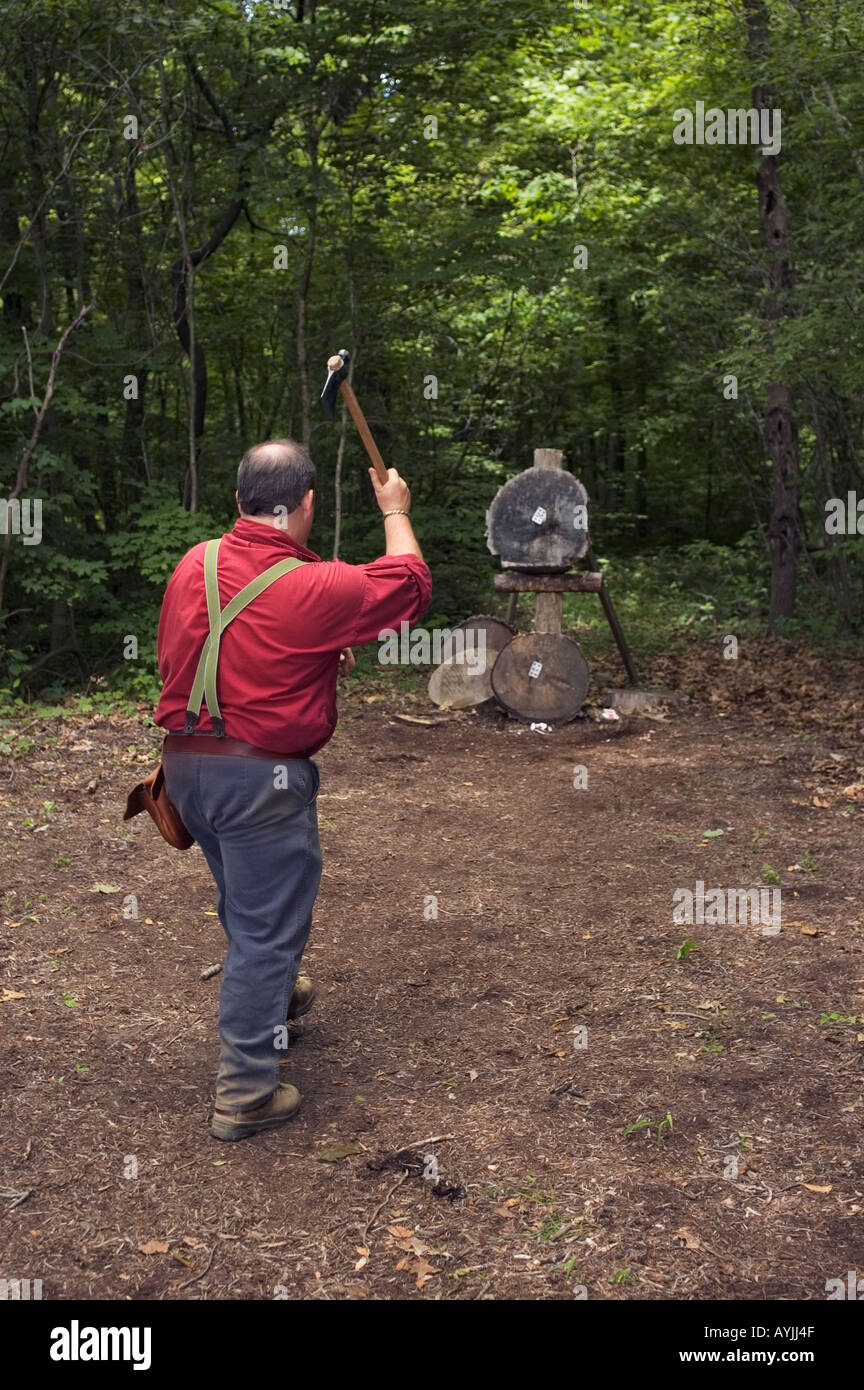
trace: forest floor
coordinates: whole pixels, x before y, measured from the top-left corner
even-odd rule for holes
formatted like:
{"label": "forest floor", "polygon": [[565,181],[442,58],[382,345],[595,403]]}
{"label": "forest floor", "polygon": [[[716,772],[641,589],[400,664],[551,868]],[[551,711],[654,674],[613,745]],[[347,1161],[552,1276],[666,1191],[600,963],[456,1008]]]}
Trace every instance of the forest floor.
{"label": "forest floor", "polygon": [[[651,676],[694,692],[690,707],[610,725],[583,719],[544,735],[497,715],[433,713],[420,695],[347,687],[337,736],[319,756],[324,877],[305,966],[317,981],[318,1003],[297,1030],[284,1071],[305,1097],[298,1119],[267,1135],[229,1146],[208,1136],[220,977],[200,978],[224,954],[211,881],[199,851],[172,852],[144,816],[123,825],[124,798],[158,746],[144,708],[137,716],[43,717],[27,730],[33,750],[0,769],[0,1076],[0,1278],[42,1278],[44,1297],[168,1299],[825,1299],[827,1281],[864,1268],[864,905],[861,894],[864,818],[864,665],[850,658],[831,667],[783,643],[755,644],[735,663],[698,648]],[[782,931],[770,935],[758,925],[682,925],[672,920],[675,890],[768,886],[775,870],[782,883]],[[573,787],[577,765],[588,769],[588,788]]]}

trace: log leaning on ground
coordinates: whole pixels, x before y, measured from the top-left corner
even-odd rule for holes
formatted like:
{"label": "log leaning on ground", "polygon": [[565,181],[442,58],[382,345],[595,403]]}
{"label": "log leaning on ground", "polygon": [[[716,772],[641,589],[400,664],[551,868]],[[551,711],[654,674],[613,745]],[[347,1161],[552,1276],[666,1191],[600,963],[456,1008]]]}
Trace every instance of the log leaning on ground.
{"label": "log leaning on ground", "polygon": [[492,689],[500,704],[511,713],[525,720],[562,723],[574,718],[584,702],[588,687],[589,670],[578,644],[562,634],[532,633],[515,637],[501,653],[492,670]]}
{"label": "log leaning on ground", "polygon": [[428,691],[430,700],[441,709],[466,709],[475,707],[494,699],[491,678],[492,669],[500,653],[495,650],[487,650],[485,663],[482,670],[465,664],[450,657],[434,670],[429,680]]}
{"label": "log leaning on ground", "polygon": [[[492,616],[476,615],[460,623],[453,631],[477,634],[482,631],[485,657],[482,671],[473,659],[471,665],[463,659],[455,660],[455,652],[432,672],[429,682],[428,691],[431,701],[442,708],[464,709],[474,707],[494,699],[491,681],[491,672],[500,653],[514,637],[514,630],[510,625]],[[476,634],[472,639],[474,645],[471,653],[473,658],[478,651]]]}

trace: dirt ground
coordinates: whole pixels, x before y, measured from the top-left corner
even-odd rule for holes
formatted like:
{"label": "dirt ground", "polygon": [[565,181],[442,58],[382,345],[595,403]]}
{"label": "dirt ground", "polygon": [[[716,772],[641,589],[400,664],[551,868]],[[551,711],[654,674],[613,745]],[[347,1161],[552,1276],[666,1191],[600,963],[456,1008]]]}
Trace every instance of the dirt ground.
{"label": "dirt ground", "polygon": [[[696,692],[689,708],[611,725],[584,719],[545,735],[485,713],[435,718],[420,696],[377,696],[349,686],[336,738],[319,756],[325,873],[306,962],[320,995],[289,1049],[285,1073],[305,1097],[299,1119],[265,1137],[225,1146],[207,1134],[220,977],[200,978],[224,954],[211,881],[199,851],[172,852],[145,817],[122,824],[126,790],[153,761],[156,738],[144,718],[42,719],[26,731],[36,747],[0,769],[0,1079],[0,1278],[42,1278],[44,1299],[825,1299],[826,1281],[864,1268],[864,902],[864,696],[861,661],[830,669],[783,647],[715,664],[709,681],[702,656],[651,674]],[[782,879],[782,931],[766,935],[758,925],[682,925],[672,920],[676,889],[762,887],[765,865]],[[576,767],[587,769],[588,788],[573,786]]]}

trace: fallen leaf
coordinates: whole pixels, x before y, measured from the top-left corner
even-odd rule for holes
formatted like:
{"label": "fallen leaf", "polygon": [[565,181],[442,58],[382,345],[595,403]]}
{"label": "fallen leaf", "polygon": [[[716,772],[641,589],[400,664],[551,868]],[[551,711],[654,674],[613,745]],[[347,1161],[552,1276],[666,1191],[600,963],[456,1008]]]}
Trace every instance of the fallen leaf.
{"label": "fallen leaf", "polygon": [[800,929],[802,934],[817,937],[821,934],[826,934],[822,930],[806,925],[802,925]]}
{"label": "fallen leaf", "polygon": [[676,1236],[684,1242],[686,1248],[699,1251],[703,1249],[700,1239],[688,1227],[681,1227],[676,1232]]}
{"label": "fallen leaf", "polygon": [[113,885],[102,883],[97,883],[91,886],[90,891],[95,893],[106,894],[113,894],[118,893],[122,890],[118,887]]}
{"label": "fallen leaf", "polygon": [[802,1185],[809,1191],[819,1194],[827,1194],[831,1192],[833,1188],[831,1184],[822,1186],[813,1184],[805,1184]]}
{"label": "fallen leaf", "polygon": [[409,1227],[399,1226],[394,1225],[386,1228],[389,1233],[395,1237],[403,1239],[409,1239],[413,1234],[413,1229]]}
{"label": "fallen leaf", "polygon": [[330,1163],[337,1162],[351,1155],[363,1152],[363,1147],[355,1143],[344,1143],[332,1145],[320,1151],[315,1155],[317,1161]]}
{"label": "fallen leaf", "polygon": [[358,1254],[362,1256],[368,1257],[370,1253],[369,1249],[364,1246],[356,1245],[355,1249]]}
{"label": "fallen leaf", "polygon": [[416,1285],[419,1290],[430,1276],[438,1274],[440,1271],[434,1266],[422,1259],[419,1259],[409,1263],[409,1270],[417,1276]]}
{"label": "fallen leaf", "polygon": [[355,1263],[354,1267],[354,1271],[357,1272],[363,1269],[368,1263],[368,1256],[363,1256]]}
{"label": "fallen leaf", "polygon": [[431,1275],[437,1275],[440,1271],[434,1266],[422,1259],[411,1260],[406,1257],[398,1262],[396,1269],[402,1271],[409,1271],[417,1276],[416,1284],[419,1290]]}
{"label": "fallen leaf", "polygon": [[419,1238],[415,1236],[411,1238],[397,1243],[399,1248],[418,1257],[431,1253],[431,1248]]}
{"label": "fallen leaf", "polygon": [[152,1239],[147,1242],[138,1246],[139,1251],[147,1255],[168,1253],[170,1247],[168,1242]]}
{"label": "fallen leaf", "polygon": [[2,994],[0,997],[0,1002],[9,1002],[14,1000],[18,1000],[26,998],[26,994],[21,992],[14,991],[4,988]]}

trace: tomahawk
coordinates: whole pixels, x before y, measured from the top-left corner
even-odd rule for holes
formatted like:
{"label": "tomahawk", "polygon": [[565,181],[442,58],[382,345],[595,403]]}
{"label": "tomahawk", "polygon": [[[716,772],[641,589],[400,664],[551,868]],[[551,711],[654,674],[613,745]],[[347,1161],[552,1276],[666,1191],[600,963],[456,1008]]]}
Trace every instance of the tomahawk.
{"label": "tomahawk", "polygon": [[332,416],[335,412],[336,396],[341,394],[356,426],[371,461],[381,482],[386,483],[388,479],[388,471],[375,442],[366,420],[347,377],[347,363],[349,356],[348,350],[343,349],[328,359],[328,376],[320,398],[324,403]]}

